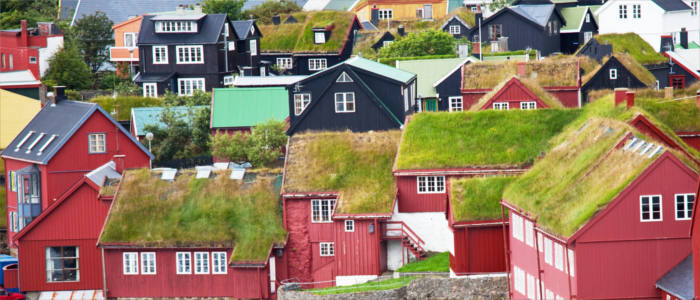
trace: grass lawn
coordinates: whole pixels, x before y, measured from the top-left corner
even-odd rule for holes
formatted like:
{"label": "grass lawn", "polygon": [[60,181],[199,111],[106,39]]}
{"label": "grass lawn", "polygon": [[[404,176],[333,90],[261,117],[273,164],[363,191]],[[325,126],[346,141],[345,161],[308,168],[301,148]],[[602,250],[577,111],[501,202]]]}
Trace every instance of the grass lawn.
{"label": "grass lawn", "polygon": [[329,287],[328,288],[309,290],[313,293],[319,295],[339,294],[354,293],[372,291],[386,290],[399,288],[403,286],[407,285],[413,280],[417,277],[409,276],[410,277],[393,278],[391,279],[354,285],[349,286]]}
{"label": "grass lawn", "polygon": [[396,272],[449,272],[449,252],[442,252],[426,258],[422,260],[409,263],[396,270]]}

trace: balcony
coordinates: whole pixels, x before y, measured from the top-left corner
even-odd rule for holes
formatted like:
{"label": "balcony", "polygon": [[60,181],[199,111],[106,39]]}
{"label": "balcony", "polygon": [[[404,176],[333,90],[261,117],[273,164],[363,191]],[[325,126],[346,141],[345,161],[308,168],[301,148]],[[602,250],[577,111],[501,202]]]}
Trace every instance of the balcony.
{"label": "balcony", "polygon": [[110,47],[110,61],[115,62],[129,62],[138,63],[139,59],[139,49],[136,47]]}

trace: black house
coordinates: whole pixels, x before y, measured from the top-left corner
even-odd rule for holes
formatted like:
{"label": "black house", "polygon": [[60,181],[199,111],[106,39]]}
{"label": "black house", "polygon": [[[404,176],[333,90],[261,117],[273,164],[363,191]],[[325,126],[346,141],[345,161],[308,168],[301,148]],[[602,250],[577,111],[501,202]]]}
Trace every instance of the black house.
{"label": "black house", "polygon": [[192,11],[179,6],[175,14],[144,15],[138,37],[138,42],[141,71],[133,80],[142,85],[144,96],[160,96],[167,90],[183,95],[191,95],[194,90],[208,91],[214,88],[223,86],[233,81],[233,73],[241,73],[239,66],[252,68],[254,76],[259,72],[257,68],[258,60],[253,58],[258,55],[260,33],[253,21],[235,21],[233,27],[225,14],[203,14],[199,5]]}
{"label": "black house", "polygon": [[406,116],[413,112],[416,103],[415,96],[416,75],[376,62],[355,56],[341,63],[312,75],[289,87],[290,126],[287,132],[288,135],[309,130],[350,130],[358,132],[399,128],[403,126]]}
{"label": "black house", "polygon": [[606,57],[611,55],[614,47],[610,44],[601,44],[598,40],[594,38],[585,43],[576,53],[576,55],[582,55],[587,56],[600,62]]}
{"label": "black house", "polygon": [[[560,32],[561,27],[565,25],[565,20],[555,8],[555,4],[523,4],[504,8],[482,21],[481,28],[481,39],[482,43],[492,43],[498,41],[502,38],[507,38],[507,50],[516,50],[535,49],[540,51],[542,55],[547,55],[561,51]],[[469,32],[470,40],[475,42],[479,42],[479,28],[476,26]]]}
{"label": "black house", "polygon": [[388,45],[394,42],[396,38],[395,37],[394,35],[387,31],[370,47],[377,52],[378,52],[381,47]]}
{"label": "black house", "polygon": [[594,35],[598,34],[598,26],[590,6],[575,6],[573,7],[564,7],[559,10],[565,21],[565,26],[562,27],[560,32],[561,46],[561,52],[567,54],[575,53],[577,49],[593,38]]}
{"label": "black house", "polygon": [[457,15],[457,14],[453,15],[440,27],[442,31],[446,32],[452,35],[456,39],[468,36],[469,31],[472,27],[463,20]]}
{"label": "black house", "polygon": [[616,88],[631,88],[629,89],[653,87],[655,80],[654,76],[644,67],[633,58],[628,55],[620,53],[614,53],[613,55],[603,60],[601,66],[590,73],[583,76],[581,89],[584,101],[588,102],[588,95],[590,91],[607,89],[612,90]]}

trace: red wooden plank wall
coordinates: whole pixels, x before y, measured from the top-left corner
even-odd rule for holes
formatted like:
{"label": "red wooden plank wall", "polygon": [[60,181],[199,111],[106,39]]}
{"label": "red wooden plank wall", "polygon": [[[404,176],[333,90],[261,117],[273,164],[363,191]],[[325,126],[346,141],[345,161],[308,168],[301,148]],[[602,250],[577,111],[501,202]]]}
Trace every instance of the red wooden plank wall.
{"label": "red wooden plank wall", "polygon": [[447,193],[423,194],[418,194],[417,187],[417,176],[397,176],[396,179],[399,192],[399,212],[442,212],[446,211],[447,199]]}

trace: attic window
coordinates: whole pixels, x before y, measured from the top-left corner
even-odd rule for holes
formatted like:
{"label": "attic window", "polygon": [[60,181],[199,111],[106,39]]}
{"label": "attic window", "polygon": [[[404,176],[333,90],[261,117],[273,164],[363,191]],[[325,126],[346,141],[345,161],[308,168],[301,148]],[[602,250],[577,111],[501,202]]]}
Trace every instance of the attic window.
{"label": "attic window", "polygon": [[106,137],[104,133],[92,133],[88,135],[89,147],[89,153],[105,153],[106,151]]}
{"label": "attic window", "polygon": [[450,25],[449,28],[449,33],[452,34],[460,34],[460,26],[458,25]]}
{"label": "attic window", "polygon": [[197,22],[193,21],[157,21],[155,25],[156,25],[156,33],[197,33]]}
{"label": "attic window", "polygon": [[326,42],[325,36],[325,32],[314,32],[314,43],[317,44],[322,44]]}
{"label": "attic window", "polygon": [[336,81],[336,82],[343,83],[349,83],[354,81],[351,78],[346,72],[342,72],[341,74]]}
{"label": "attic window", "polygon": [[661,195],[649,195],[647,196],[640,196],[640,219],[642,222],[651,221],[662,221],[662,212]]}
{"label": "attic window", "polygon": [[617,70],[616,68],[611,68],[609,71],[609,77],[612,81],[613,80],[617,79],[618,75]]}
{"label": "attic window", "polygon": [[586,23],[590,23],[590,14],[587,13],[585,17],[585,21]]}

